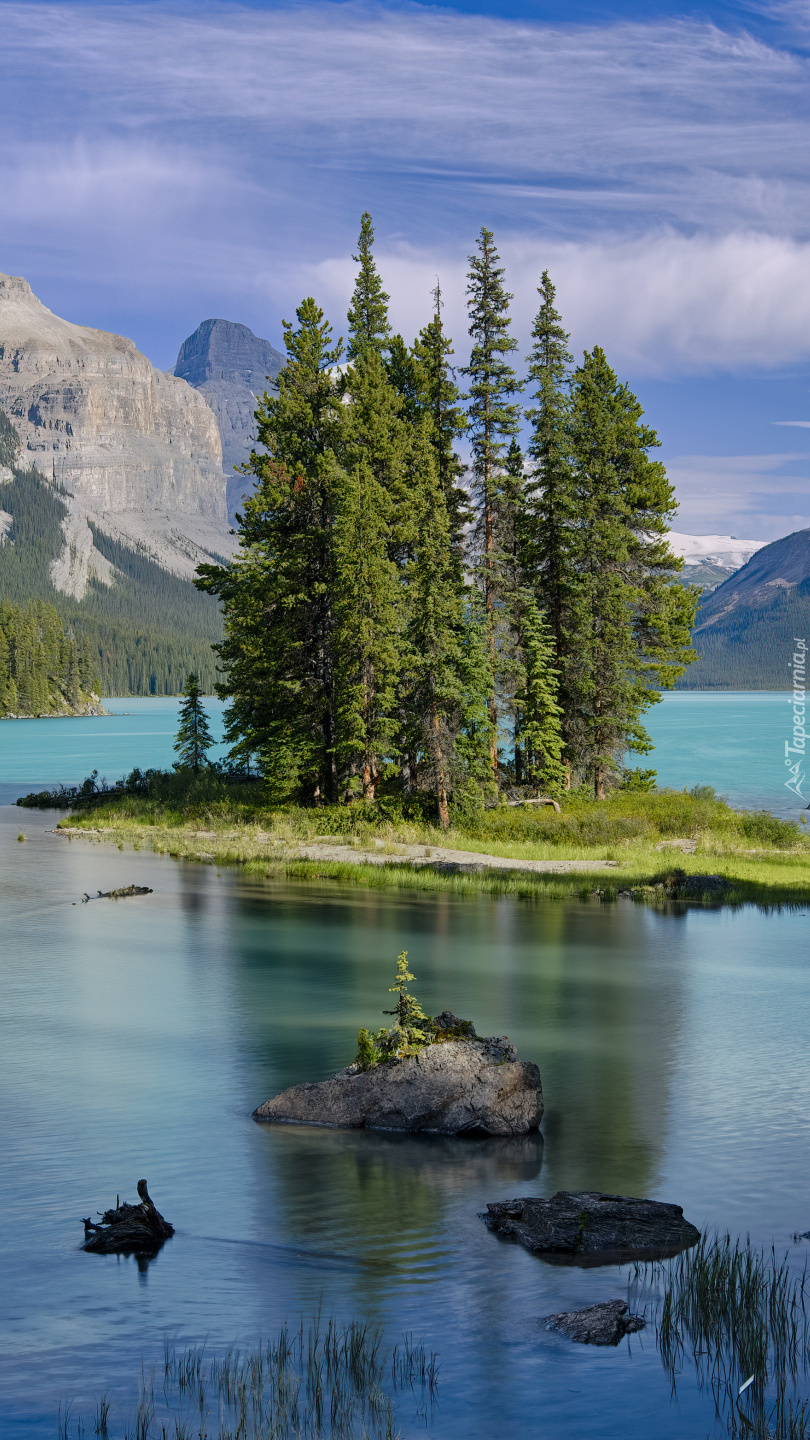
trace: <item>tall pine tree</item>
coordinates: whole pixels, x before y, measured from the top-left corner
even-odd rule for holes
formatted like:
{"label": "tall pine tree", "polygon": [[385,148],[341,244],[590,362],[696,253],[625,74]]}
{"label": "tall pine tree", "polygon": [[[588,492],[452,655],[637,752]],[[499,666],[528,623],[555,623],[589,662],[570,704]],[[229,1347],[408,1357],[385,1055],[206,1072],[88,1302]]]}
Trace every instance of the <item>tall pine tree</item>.
{"label": "tall pine tree", "polygon": [[336,527],[335,585],[334,590],[335,639],[334,665],[336,712],[336,755],[341,772],[348,780],[348,795],[355,793],[354,783],[358,781],[364,800],[375,800],[383,762],[393,754],[397,729],[396,700],[400,669],[400,587],[397,568],[388,554],[390,500],[376,476],[373,465],[361,456],[345,476]]}
{"label": "tall pine tree", "polygon": [[396,700],[400,675],[402,571],[414,539],[413,498],[407,477],[410,437],[400,398],[389,377],[382,353],[389,348],[388,295],[383,291],[373,254],[374,233],[369,214],[363,214],[358,245],[358,273],[349,314],[349,355],[353,362],[343,378],[345,425],[341,457],[345,480],[337,531],[335,593],[336,635],[337,751],[340,764],[361,782],[364,799],[374,800],[383,761],[392,759],[396,750]]}
{"label": "tall pine tree", "polygon": [[358,240],[358,254],[352,256],[359,269],[348,315],[350,337],[347,349],[347,358],[352,362],[366,349],[370,347],[382,353],[388,349],[390,330],[388,311],[389,295],[383,290],[373,253],[374,231],[370,214],[366,211],[361,218],[361,228]]}
{"label": "tall pine tree", "polygon": [[334,650],[335,527],[345,480],[335,452],[341,448],[345,414],[333,373],[342,352],[315,301],[308,297],[296,311],[297,325],[285,322],[286,361],[271,395],[266,395],[257,412],[258,438],[267,453],[254,452],[248,465],[260,483],[244,506],[237,557],[228,567],[200,566],[197,585],[219,596],[224,604],[226,637],[218,652],[226,674],[217,692],[230,700],[226,732],[235,759],[257,754],[275,798],[337,798]]}
{"label": "tall pine tree", "polygon": [[529,358],[528,379],[534,403],[525,413],[532,427],[528,451],[531,463],[529,482],[529,561],[538,603],[546,613],[554,640],[557,664],[561,664],[570,642],[568,619],[573,536],[571,531],[576,512],[569,428],[570,406],[568,387],[572,357],[568,349],[568,338],[555,307],[556,291],[546,270],[537,291],[542,302],[532,329],[533,346]]}
{"label": "tall pine tree", "polygon": [[419,412],[428,419],[430,441],[435,453],[439,481],[444,494],[450,522],[452,543],[460,554],[464,527],[472,517],[467,494],[459,483],[464,473],[464,465],[454,449],[457,442],[467,429],[467,420],[459,403],[461,398],[450,361],[453,351],[452,342],[445,332],[442,318],[443,302],[439,278],[433,291],[434,312],[430,323],[421,330],[414,344],[412,355],[418,382],[420,401]]}
{"label": "tall pine tree", "polygon": [[427,420],[414,437],[413,485],[417,495],[415,536],[412,559],[407,568],[405,606],[406,622],[402,689],[405,720],[403,749],[408,757],[408,780],[420,790],[434,795],[439,824],[446,830],[450,822],[449,802],[459,771],[457,740],[463,726],[470,675],[466,652],[465,587],[452,540],[452,526]]}
{"label": "tall pine tree", "polygon": [[[500,586],[502,545],[508,524],[513,486],[503,487],[503,454],[508,439],[518,434],[520,407],[512,398],[523,388],[507,358],[517,347],[517,341],[510,335],[509,301],[514,297],[506,291],[492,232],[482,226],[478,242],[478,253],[469,257],[468,296],[469,332],[473,342],[469,364],[462,372],[469,377],[468,410],[474,484],[479,505],[479,575],[484,597],[489,661],[494,676],[498,672],[497,605]],[[498,768],[498,700],[494,691],[489,701],[491,767],[495,776]]]}
{"label": "tall pine tree", "polygon": [[625,385],[620,384],[598,346],[584,360],[573,376],[571,429],[576,503],[571,562],[575,577],[568,707],[569,746],[599,800],[620,771],[624,749],[646,754],[652,745],[640,719],[646,709],[661,698],[656,686],[672,686],[691,660],[690,635],[697,601],[694,593],[672,580],[680,564],[665,540],[677,504],[662,462],[652,460],[647,452],[660,444],[654,431],[643,423],[641,405]]}

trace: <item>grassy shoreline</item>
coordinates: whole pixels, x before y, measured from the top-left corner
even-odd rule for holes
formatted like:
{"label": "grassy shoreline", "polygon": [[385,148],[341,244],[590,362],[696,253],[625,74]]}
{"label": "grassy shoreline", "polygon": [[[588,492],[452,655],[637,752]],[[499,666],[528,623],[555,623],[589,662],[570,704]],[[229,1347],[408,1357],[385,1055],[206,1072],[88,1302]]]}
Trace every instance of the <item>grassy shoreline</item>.
{"label": "grassy shoreline", "polygon": [[[458,820],[448,833],[440,830],[414,808],[409,814],[383,801],[377,806],[272,809],[262,801],[261,786],[234,786],[213,775],[190,777],[157,776],[146,795],[116,797],[60,821],[60,831],[218,866],[237,867],[257,880],[291,878],[365,887],[514,895],[559,899],[583,897],[611,900],[623,893],[658,905],[676,901],[798,906],[810,903],[810,839],[802,826],[765,814],[734,811],[705,788],[690,792],[617,793],[600,805],[579,794],[566,797],[559,815],[550,810],[502,807]],[[721,877],[726,886],[702,889],[699,877]]]}

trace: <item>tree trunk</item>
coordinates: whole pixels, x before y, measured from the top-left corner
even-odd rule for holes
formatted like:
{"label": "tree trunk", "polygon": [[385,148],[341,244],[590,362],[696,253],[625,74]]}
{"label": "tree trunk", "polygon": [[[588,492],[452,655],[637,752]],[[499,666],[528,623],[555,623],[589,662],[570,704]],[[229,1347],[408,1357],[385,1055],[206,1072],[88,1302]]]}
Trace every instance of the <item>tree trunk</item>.
{"label": "tree trunk", "polygon": [[375,797],[375,793],[376,777],[374,771],[372,759],[368,753],[364,756],[363,769],[363,799],[369,801],[374,801]]}
{"label": "tree trunk", "polygon": [[436,790],[437,806],[439,821],[442,829],[447,831],[450,823],[444,761],[440,736],[440,721],[436,705],[434,701],[431,717],[431,726],[433,734],[434,763],[436,768]]}

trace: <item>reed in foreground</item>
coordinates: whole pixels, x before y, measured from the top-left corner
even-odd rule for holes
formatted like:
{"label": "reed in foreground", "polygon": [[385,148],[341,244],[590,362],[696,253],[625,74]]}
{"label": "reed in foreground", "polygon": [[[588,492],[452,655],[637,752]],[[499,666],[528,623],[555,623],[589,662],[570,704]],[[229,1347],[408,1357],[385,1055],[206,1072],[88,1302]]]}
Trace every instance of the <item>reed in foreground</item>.
{"label": "reed in foreground", "polygon": [[691,1249],[670,1261],[636,1268],[636,1286],[658,1292],[652,1303],[658,1349],[674,1390],[686,1360],[692,1360],[699,1386],[711,1390],[718,1416],[730,1435],[759,1440],[807,1440],[810,1435],[810,1404],[798,1394],[810,1368],[810,1321],[807,1304],[807,1272],[792,1271],[788,1258],[725,1235],[707,1234]]}
{"label": "reed in foreground", "polygon": [[[203,1346],[178,1352],[166,1345],[162,1375],[142,1373],[136,1408],[116,1425],[109,1397],[105,1395],[95,1408],[94,1433],[106,1440],[220,1440],[394,1440],[397,1435],[395,1395],[409,1395],[424,1426],[437,1394],[439,1358],[409,1336],[391,1350],[384,1348],[382,1332],[357,1320],[345,1324],[319,1316],[295,1330],[284,1326],[273,1341],[252,1349],[208,1356]],[[88,1432],[70,1405],[59,1410],[59,1440],[72,1440]]]}

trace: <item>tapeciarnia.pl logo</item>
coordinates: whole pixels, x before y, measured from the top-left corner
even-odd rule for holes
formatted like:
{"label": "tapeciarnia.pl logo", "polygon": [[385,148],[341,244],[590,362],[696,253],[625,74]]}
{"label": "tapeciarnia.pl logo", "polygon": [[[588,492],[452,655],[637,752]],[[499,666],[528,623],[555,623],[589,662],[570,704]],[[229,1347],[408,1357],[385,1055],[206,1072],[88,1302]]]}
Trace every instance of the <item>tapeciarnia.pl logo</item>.
{"label": "tapeciarnia.pl logo", "polygon": [[785,764],[789,770],[789,777],[785,782],[786,787],[795,793],[799,798],[804,799],[801,788],[806,777],[804,769],[807,733],[805,729],[806,697],[806,667],[807,645],[803,638],[794,637],[795,648],[791,663],[793,686],[791,701],[793,708],[792,742],[785,740]]}

